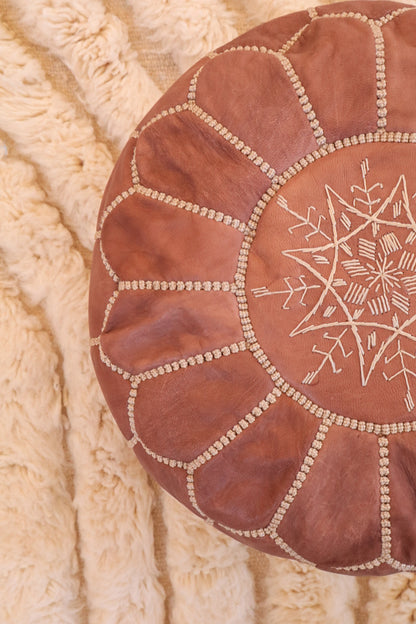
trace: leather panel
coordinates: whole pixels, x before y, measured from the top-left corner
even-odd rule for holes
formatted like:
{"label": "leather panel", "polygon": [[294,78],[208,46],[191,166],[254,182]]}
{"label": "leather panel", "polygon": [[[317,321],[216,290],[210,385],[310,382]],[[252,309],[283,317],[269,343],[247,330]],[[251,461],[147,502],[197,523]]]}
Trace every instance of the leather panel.
{"label": "leather panel", "polygon": [[235,297],[230,293],[223,292],[169,291],[122,291],[109,316],[105,332],[102,336],[101,343],[106,354],[118,366],[134,374],[180,359],[215,349],[241,341],[243,337],[239,321]]}
{"label": "leather panel", "polygon": [[291,544],[300,555],[323,566],[345,566],[358,564],[373,560],[381,554],[378,446],[376,437],[350,430],[332,426],[303,486],[299,491],[278,530],[280,536]]}
{"label": "leather panel", "polygon": [[[416,59],[416,40],[415,36],[416,22],[416,10],[404,14],[388,24],[383,29],[385,44],[387,91],[387,103],[388,107],[387,126],[387,131],[397,131],[416,132],[416,127],[415,105],[416,89],[414,78]],[[396,45],[399,38],[401,45]]]}
{"label": "leather panel", "polygon": [[267,525],[296,476],[298,470],[319,426],[319,421],[286,396],[282,396],[241,435],[236,439],[208,463],[199,468],[194,477],[196,497],[202,510],[222,523],[233,528],[256,529]]}
{"label": "leather panel", "polygon": [[138,389],[136,416],[136,427],[138,434],[148,446],[157,453],[190,462],[228,431],[273,389],[273,384],[267,374],[259,365],[249,352],[241,352],[170,373],[142,383]]}
{"label": "leather panel", "polygon": [[[140,179],[142,184],[179,198],[235,217],[243,221],[248,219],[258,200],[270,185],[270,181],[260,169],[215,131],[188,110],[168,117],[145,130],[138,141],[136,156]],[[213,178],[210,172],[219,173]]]}
{"label": "leather panel", "polygon": [[[293,46],[287,55],[307,92],[310,101],[323,130],[328,143],[341,138],[377,130],[377,118],[375,69],[375,46],[373,34],[369,26],[353,18],[342,20],[335,18],[327,18],[314,21]],[[351,49],[360,61],[354,65],[354,72],[352,66]]]}
{"label": "leather panel", "polygon": [[[229,52],[215,59],[203,69],[198,79],[196,97],[196,103],[213,116],[253,149],[279,173],[285,170],[306,153],[312,152],[317,146],[316,139],[291,83],[280,61],[276,56],[255,52]],[[218,98],[218,91],[227,93],[227,98]],[[275,149],[278,142],[279,149]],[[249,82],[250,89],[246,88]]]}
{"label": "leather panel", "polygon": [[416,510],[416,458],[415,454],[416,442],[416,432],[402,434],[391,436],[389,446],[389,472],[390,482],[389,486],[391,506],[392,556],[400,562],[410,565],[416,565],[416,528],[415,524]]}
{"label": "leather panel", "polygon": [[138,195],[129,197],[109,215],[103,227],[102,238],[104,249],[112,259],[112,268],[122,280],[199,281],[233,281],[237,266],[237,260],[243,237],[242,233],[236,229],[160,201]]}

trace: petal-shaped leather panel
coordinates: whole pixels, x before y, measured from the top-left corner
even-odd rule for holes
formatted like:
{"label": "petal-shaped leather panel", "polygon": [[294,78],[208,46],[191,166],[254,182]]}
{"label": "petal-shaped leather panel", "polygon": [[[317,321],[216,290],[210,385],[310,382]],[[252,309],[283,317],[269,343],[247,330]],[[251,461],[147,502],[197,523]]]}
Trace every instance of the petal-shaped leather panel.
{"label": "petal-shaped leather panel", "polygon": [[[328,142],[332,142],[345,137],[377,130],[377,101],[375,71],[375,40],[369,25],[352,18],[341,20],[337,18],[325,18],[313,22],[294,45],[287,54],[307,93]],[[351,49],[360,61],[354,65],[354,71],[351,71]]]}
{"label": "petal-shaped leather panel", "polygon": [[[306,153],[311,152],[317,148],[317,143],[312,130],[293,87],[280,61],[276,56],[258,52],[230,51],[212,60],[202,71],[198,79],[196,95],[196,103],[218,120],[253,149],[278,172],[284,171]],[[227,92],[227,98],[218,98],[218,90]],[[246,88],[249,80],[250,88]]]}
{"label": "petal-shaped leather panel", "polygon": [[136,429],[142,440],[158,454],[166,455],[189,462],[205,450],[229,430],[272,390],[274,386],[270,378],[249,352],[241,352],[164,375],[142,383],[138,389],[136,416]]}
{"label": "petal-shaped leather panel", "polygon": [[174,206],[136,194],[129,197],[108,216],[103,227],[102,236],[103,247],[113,269],[122,280],[154,280],[169,281],[173,280],[192,281],[233,281],[243,234],[234,228]]}
{"label": "petal-shaped leather panel", "polygon": [[[395,131],[416,132],[416,119],[414,114],[416,93],[415,75],[416,53],[416,40],[415,36],[416,26],[416,10],[405,13],[383,27],[383,33],[385,44],[385,57],[387,88],[387,131]],[[396,44],[400,36],[400,45]]]}
{"label": "petal-shaped leather panel", "polygon": [[245,156],[226,140],[190,111],[185,111],[168,117],[144,130],[137,143],[136,158],[141,183],[145,186],[229,215],[244,221],[248,219],[257,202],[270,184],[269,178]]}
{"label": "petal-shaped leather panel", "polygon": [[416,441],[416,432],[402,434],[391,436],[389,446],[389,491],[391,506],[392,556],[400,562],[410,565],[416,565],[416,528],[414,520],[416,516],[416,459],[415,455]]}
{"label": "petal-shaped leather panel", "polygon": [[282,396],[242,434],[223,450],[220,454],[197,470],[194,478],[196,497],[202,510],[222,523],[233,528],[246,530],[264,527],[269,523],[276,509],[286,494],[300,467],[320,423],[297,404],[285,396]]}
{"label": "petal-shaped leather panel", "polygon": [[223,292],[169,291],[122,291],[111,311],[105,331],[100,340],[105,353],[114,364],[134,374],[177,360],[232,344],[244,339],[239,321],[235,297],[230,293]]}
{"label": "petal-shaped leather panel", "polygon": [[[379,464],[379,449],[376,437],[339,427],[333,426],[326,435],[326,439],[303,485],[286,514],[278,530],[279,535],[290,544],[296,544],[297,553],[311,561],[317,562],[321,566],[345,566],[359,564],[372,560],[381,555]],[[356,457],[361,459],[356,463]]]}

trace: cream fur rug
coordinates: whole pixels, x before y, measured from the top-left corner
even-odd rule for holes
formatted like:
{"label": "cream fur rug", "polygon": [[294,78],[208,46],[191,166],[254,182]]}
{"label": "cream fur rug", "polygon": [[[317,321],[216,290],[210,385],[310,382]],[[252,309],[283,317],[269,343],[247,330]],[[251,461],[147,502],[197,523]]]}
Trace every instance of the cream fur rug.
{"label": "cream fur rug", "polygon": [[416,576],[407,573],[372,580],[333,575],[257,553],[213,530],[158,488],[137,462],[105,406],[89,360],[87,320],[87,291],[93,235],[101,195],[119,150],[138,121],[179,74],[202,55],[259,22],[317,3],[301,0],[0,0],[0,349],[1,434],[0,439],[0,624],[364,624],[403,624],[414,621],[416,609]]}

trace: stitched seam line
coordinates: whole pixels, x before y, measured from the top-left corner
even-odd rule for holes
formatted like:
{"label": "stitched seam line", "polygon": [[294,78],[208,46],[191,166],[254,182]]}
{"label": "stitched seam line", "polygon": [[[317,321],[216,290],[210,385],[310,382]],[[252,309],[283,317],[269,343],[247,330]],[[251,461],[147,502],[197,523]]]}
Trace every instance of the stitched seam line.
{"label": "stitched seam line", "polygon": [[271,537],[277,536],[277,530],[285,515],[294,501],[298,492],[302,487],[322,447],[328,432],[333,423],[334,419],[330,417],[324,419],[319,426],[318,431],[304,459],[299,471],[288,492],[279,506],[270,523],[266,528],[266,533],[270,533]]}
{"label": "stitched seam line", "polygon": [[[264,54],[269,54],[276,57],[280,62],[298,98],[300,104],[316,139],[318,145],[326,145],[326,139],[324,134],[304,88],[291,63],[287,57],[280,51],[276,51],[262,46],[234,46],[225,50],[218,54],[219,56],[228,52],[241,51],[254,52]],[[300,34],[309,25],[307,25],[293,37],[299,38]],[[194,101],[196,98],[196,82],[194,83],[195,90],[192,94]],[[197,79],[202,69],[200,68],[193,78]],[[275,173],[273,169],[274,175],[270,170],[268,177],[273,178]],[[297,39],[289,44],[289,49]],[[214,120],[218,125],[222,127],[216,120]]]}
{"label": "stitched seam line", "polygon": [[162,111],[149,120],[145,125],[138,130],[136,130],[132,133],[130,138],[138,139],[143,132],[152,125],[156,123],[166,117],[183,111],[188,110],[188,104],[186,101],[185,103],[171,107]]}
{"label": "stitched seam line", "polygon": [[266,161],[260,155],[237,136],[233,134],[230,130],[219,122],[207,112],[195,103],[193,103],[189,110],[210,127],[218,133],[221,137],[232,145],[252,162],[256,166],[270,179],[274,179],[276,175],[275,169]]}
{"label": "stitched seam line", "polygon": [[385,69],[385,53],[384,38],[380,27],[371,22],[370,25],[374,38],[375,43],[376,65],[376,83],[377,89],[376,93],[377,99],[376,103],[377,109],[377,126],[381,132],[387,125],[387,88]]}
{"label": "stitched seam line", "polygon": [[200,291],[205,292],[218,291],[235,293],[237,287],[235,284],[227,281],[181,281],[138,280],[133,280],[131,281],[119,281],[118,286],[119,291],[129,290],[184,291]]}
{"label": "stitched seam line", "polygon": [[234,440],[246,429],[258,419],[263,413],[267,411],[270,406],[275,403],[277,398],[281,394],[275,387],[274,389],[236,424],[223,435],[210,445],[206,450],[199,454],[196,458],[189,462],[188,467],[194,471],[195,470],[209,461],[221,451],[224,447],[229,445]]}

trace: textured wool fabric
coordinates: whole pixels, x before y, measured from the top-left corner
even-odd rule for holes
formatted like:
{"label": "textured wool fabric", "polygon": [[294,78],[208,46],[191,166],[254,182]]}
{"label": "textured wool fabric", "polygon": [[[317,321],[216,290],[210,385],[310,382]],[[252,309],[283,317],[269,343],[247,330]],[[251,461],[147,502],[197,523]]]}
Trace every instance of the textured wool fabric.
{"label": "textured wool fabric", "polygon": [[213,530],[160,489],[141,467],[111,417],[95,378],[89,355],[87,316],[87,290],[96,218],[103,189],[120,150],[136,123],[181,72],[202,55],[262,21],[317,3],[303,0],[283,1],[164,0],[91,0],[0,0],[0,134],[1,138],[0,191],[0,371],[1,425],[0,448],[0,622],[7,624],[113,624],[209,624],[251,624],[404,623],[413,621],[416,598],[416,577],[411,573],[376,579],[358,579],[321,572],[304,565],[262,555]]}

